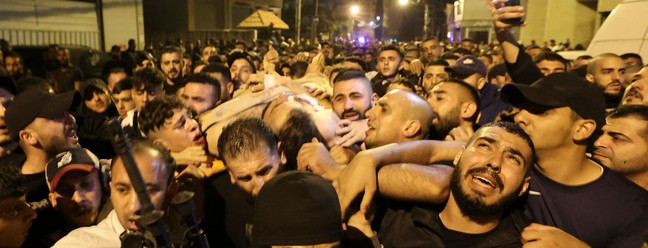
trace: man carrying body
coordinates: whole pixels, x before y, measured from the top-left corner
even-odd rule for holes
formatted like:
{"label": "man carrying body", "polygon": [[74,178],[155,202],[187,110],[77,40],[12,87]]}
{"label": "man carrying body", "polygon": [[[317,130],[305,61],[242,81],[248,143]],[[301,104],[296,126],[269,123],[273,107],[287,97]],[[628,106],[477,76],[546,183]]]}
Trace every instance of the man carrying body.
{"label": "man carrying body", "polygon": [[206,73],[200,73],[198,74],[193,74],[187,77],[186,81],[185,88],[182,92],[181,97],[187,107],[188,107],[198,115],[199,115],[218,106],[221,102],[220,100],[221,86],[217,79]]}
{"label": "man carrying body", "polygon": [[234,83],[232,82],[231,75],[229,70],[226,66],[218,64],[211,64],[204,67],[200,72],[206,73],[217,79],[220,85],[220,93],[219,97],[220,99],[220,103],[226,102],[232,98],[234,91]]}
{"label": "man carrying body", "polygon": [[364,140],[367,128],[365,113],[373,106],[372,102],[377,99],[377,94],[372,91],[371,83],[362,72],[354,70],[347,70],[339,74],[335,79],[333,90],[332,105],[333,110],[341,120],[339,124],[341,128],[337,133],[342,138],[340,145],[347,147]]}
{"label": "man carrying body", "polygon": [[475,129],[475,125],[479,112],[480,97],[476,89],[464,82],[448,80],[450,81],[443,81],[435,85],[429,92],[427,100],[434,112],[434,116],[432,122],[433,128],[433,132],[430,138],[437,140],[444,140],[467,141],[472,135]]}
{"label": "man carrying body", "polygon": [[522,230],[530,222],[519,212],[510,212],[516,200],[525,193],[531,179],[529,174],[534,162],[534,147],[528,135],[513,123],[498,122],[489,124],[477,131],[462,151],[454,159],[455,168],[450,183],[451,192],[448,200],[443,208],[422,208],[410,203],[407,207],[389,206],[382,220],[378,235],[381,242],[385,247],[481,247],[522,246],[519,236]]}

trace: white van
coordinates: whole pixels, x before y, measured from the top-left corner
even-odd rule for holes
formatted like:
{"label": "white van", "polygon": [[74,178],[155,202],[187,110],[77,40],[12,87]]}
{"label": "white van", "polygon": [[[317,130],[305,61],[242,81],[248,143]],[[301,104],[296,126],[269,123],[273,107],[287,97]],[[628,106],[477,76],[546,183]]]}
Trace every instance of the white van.
{"label": "white van", "polygon": [[595,35],[586,52],[586,54],[593,56],[608,52],[614,53],[620,55],[626,53],[635,53],[640,54],[645,62],[648,62],[648,0],[624,0],[622,3],[618,4],[605,21]]}

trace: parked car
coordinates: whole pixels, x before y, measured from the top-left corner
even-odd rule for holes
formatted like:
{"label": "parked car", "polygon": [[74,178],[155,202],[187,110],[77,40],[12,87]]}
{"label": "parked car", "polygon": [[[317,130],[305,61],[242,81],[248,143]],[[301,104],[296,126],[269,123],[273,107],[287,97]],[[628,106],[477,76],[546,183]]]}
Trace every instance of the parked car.
{"label": "parked car", "polygon": [[[70,60],[73,65],[79,67],[83,73],[85,78],[97,77],[101,78],[103,65],[110,60],[110,56],[106,53],[84,46],[61,45],[61,47],[69,49],[70,53]],[[44,60],[49,46],[14,46],[13,50],[18,53],[23,57],[23,61],[25,68],[30,70],[34,76],[45,77],[45,69]]]}

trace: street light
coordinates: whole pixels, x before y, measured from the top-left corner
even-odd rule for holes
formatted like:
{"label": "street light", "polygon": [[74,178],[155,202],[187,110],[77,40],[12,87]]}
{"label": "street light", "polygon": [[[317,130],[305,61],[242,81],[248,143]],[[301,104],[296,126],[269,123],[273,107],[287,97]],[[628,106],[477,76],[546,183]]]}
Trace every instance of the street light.
{"label": "street light", "polygon": [[404,6],[408,4],[409,0],[399,0],[399,4],[402,6]]}
{"label": "street light", "polygon": [[351,5],[350,11],[352,15],[356,15],[359,14],[360,10],[360,9],[357,5],[353,5],[352,7]]}

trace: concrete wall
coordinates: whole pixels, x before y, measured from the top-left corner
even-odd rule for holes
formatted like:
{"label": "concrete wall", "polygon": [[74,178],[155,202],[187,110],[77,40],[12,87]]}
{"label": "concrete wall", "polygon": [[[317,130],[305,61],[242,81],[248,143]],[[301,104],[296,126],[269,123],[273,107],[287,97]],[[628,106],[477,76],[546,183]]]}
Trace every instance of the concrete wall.
{"label": "concrete wall", "polygon": [[96,12],[94,3],[90,3],[73,1],[49,0],[34,0],[30,1],[20,0],[4,0],[0,2],[0,37],[8,40],[15,45],[43,45],[56,44],[83,45],[98,49],[100,43],[99,32],[97,24]]}
{"label": "concrete wall", "polygon": [[529,44],[531,40],[535,40],[540,46],[545,41],[554,39],[558,42],[564,42],[569,39],[573,48],[577,44],[582,44],[586,47],[593,37],[597,26],[597,11],[593,8],[576,0],[528,0],[526,21],[528,25],[520,29],[520,39],[524,44]]}
{"label": "concrete wall", "polygon": [[104,22],[105,48],[107,52],[113,44],[127,47],[127,41],[130,39],[136,39],[137,49],[143,49],[145,44],[144,21],[142,0],[103,0],[103,16]]}

